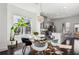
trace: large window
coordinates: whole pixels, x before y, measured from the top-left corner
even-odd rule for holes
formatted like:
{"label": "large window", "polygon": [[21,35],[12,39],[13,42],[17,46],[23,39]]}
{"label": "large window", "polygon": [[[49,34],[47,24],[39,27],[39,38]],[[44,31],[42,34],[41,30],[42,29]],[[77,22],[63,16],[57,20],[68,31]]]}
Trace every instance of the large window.
{"label": "large window", "polygon": [[[18,28],[16,34],[21,34],[19,33],[26,34],[31,33],[31,24],[30,24],[26,27],[24,27]],[[14,15],[13,18],[13,24],[17,23],[22,17],[25,19],[25,22],[30,22],[30,19],[26,17]]]}

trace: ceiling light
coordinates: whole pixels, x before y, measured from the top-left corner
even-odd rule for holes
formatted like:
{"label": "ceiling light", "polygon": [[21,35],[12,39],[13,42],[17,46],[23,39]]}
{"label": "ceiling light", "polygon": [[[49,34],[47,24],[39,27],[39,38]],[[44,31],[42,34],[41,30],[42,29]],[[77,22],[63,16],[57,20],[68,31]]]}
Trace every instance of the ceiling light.
{"label": "ceiling light", "polygon": [[40,16],[37,17],[39,22],[42,23],[44,21],[44,17],[42,16],[41,15],[42,10],[41,5],[40,3]]}
{"label": "ceiling light", "polygon": [[38,16],[38,20],[41,24],[44,20],[44,17],[42,16]]}
{"label": "ceiling light", "polygon": [[66,8],[68,7],[63,7]]}

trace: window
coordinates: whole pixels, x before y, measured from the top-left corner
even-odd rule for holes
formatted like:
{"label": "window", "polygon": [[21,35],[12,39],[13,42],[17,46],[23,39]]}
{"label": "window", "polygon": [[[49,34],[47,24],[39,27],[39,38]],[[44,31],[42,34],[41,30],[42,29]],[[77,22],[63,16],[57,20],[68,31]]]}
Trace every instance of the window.
{"label": "window", "polygon": [[[19,28],[18,26],[17,31],[15,34],[18,34],[16,35],[21,34],[26,34],[31,33],[31,24],[30,24],[26,27],[21,27]],[[15,15],[13,17],[13,24],[17,23],[22,17],[23,16],[19,16]],[[25,17],[23,17],[25,20],[25,22],[30,22],[30,19]]]}

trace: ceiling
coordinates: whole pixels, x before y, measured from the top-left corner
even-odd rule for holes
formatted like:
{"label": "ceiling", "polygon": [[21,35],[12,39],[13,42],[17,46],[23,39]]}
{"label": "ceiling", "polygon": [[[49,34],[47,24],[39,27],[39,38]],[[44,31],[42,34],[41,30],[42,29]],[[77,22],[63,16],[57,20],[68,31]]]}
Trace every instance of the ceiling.
{"label": "ceiling", "polygon": [[50,18],[60,18],[70,16],[74,16],[72,15],[76,16],[74,15],[79,15],[79,4],[75,3],[77,4],[73,4],[65,3],[67,4],[62,3],[64,4],[60,3],[55,3],[51,4],[42,4],[42,6],[43,14],[49,17]]}
{"label": "ceiling", "polygon": [[59,18],[72,16],[79,15],[79,4],[77,3],[40,3],[42,4],[36,3],[25,3],[21,4],[23,3],[20,3],[16,4],[12,4],[23,9],[27,10],[27,9],[34,12],[39,12],[40,7],[41,5],[41,11],[43,15],[51,19],[55,18]]}

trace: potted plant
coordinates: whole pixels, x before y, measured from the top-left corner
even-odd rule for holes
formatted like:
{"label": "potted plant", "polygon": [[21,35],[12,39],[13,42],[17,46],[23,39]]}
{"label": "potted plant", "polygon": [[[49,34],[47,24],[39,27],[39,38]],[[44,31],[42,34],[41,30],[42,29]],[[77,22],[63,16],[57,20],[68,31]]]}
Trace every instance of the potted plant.
{"label": "potted plant", "polygon": [[39,33],[37,32],[33,32],[34,38],[36,41],[38,38]]}
{"label": "potted plant", "polygon": [[37,32],[33,32],[33,33],[36,37],[39,33]]}
{"label": "potted plant", "polygon": [[[18,31],[18,28],[22,28],[21,31],[23,30],[23,27],[25,27],[29,25],[31,23],[29,22],[25,22],[25,19],[22,17],[17,23],[13,24],[13,26],[11,28],[10,37],[11,45],[13,45],[13,42],[17,41],[14,39],[17,31]],[[23,34],[22,31],[21,34]]]}

